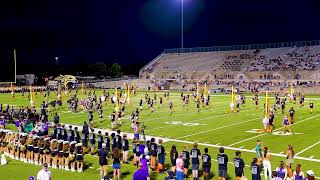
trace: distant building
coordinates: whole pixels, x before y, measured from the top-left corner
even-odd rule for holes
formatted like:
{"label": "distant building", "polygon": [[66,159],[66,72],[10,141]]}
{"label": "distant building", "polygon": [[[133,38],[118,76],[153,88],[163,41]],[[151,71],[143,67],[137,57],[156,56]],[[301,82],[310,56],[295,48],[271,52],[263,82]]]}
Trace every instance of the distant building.
{"label": "distant building", "polygon": [[17,75],[16,78],[17,83],[23,85],[33,85],[35,83],[36,77],[34,74],[26,74],[24,75]]}

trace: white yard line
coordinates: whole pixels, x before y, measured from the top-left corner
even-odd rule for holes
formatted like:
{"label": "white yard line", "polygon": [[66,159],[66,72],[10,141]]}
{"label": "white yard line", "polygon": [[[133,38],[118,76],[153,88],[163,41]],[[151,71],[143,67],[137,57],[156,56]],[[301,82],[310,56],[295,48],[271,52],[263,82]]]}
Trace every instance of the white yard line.
{"label": "white yard line", "polygon": [[267,134],[268,133],[262,133],[264,134],[257,135],[250,138],[245,139],[229,145],[227,146],[233,146],[241,143],[244,142],[251,140],[256,138]]}
{"label": "white yard line", "polygon": [[[213,144],[199,143],[198,144],[198,145],[212,147],[217,148],[224,147],[224,149],[238,151],[253,153],[256,153],[256,151],[254,150],[245,149],[237,148],[226,146],[218,146]],[[304,160],[309,161],[316,162],[320,162],[320,159],[307,158],[298,156],[294,156],[294,159]],[[168,139],[168,141],[177,142],[188,144],[194,144],[194,142],[182,140],[174,139]],[[286,157],[286,155],[285,154],[269,153],[272,155],[278,157]]]}
{"label": "white yard line", "polygon": [[[205,118],[202,118],[194,120],[188,121],[184,121],[184,123],[197,122],[206,120],[215,118],[220,117],[222,117],[228,115],[233,115],[233,113],[224,113],[226,114],[216,115],[218,116],[213,116]],[[166,125],[168,126],[163,126],[150,129],[147,129],[145,130],[146,132],[149,131],[161,129],[174,126],[178,126],[176,125]]]}
{"label": "white yard line", "polygon": [[222,129],[228,127],[234,126],[240,124],[242,124],[248,122],[253,121],[260,118],[261,117],[257,118],[256,118],[244,121],[240,121],[240,122],[227,125],[218,127],[218,128],[211,129],[195,133],[187,135],[177,138],[178,139],[183,139],[183,138],[192,136],[205,133],[208,132],[217,130]]}
{"label": "white yard line", "polygon": [[[263,136],[268,134],[269,133],[265,133],[261,134],[245,139],[229,145],[227,146],[233,146],[241,143],[244,142],[254,139],[256,139],[258,137]],[[305,119],[300,121],[296,122],[293,124],[291,125],[295,125],[301,123],[305,121],[308,121],[309,120],[317,117],[320,116],[320,114],[318,115],[316,115]],[[280,128],[275,131],[276,132],[280,130],[284,128],[282,127]]]}
{"label": "white yard line", "polygon": [[316,142],[318,143],[315,143],[308,147],[297,153],[295,154],[297,155],[301,154],[306,151],[319,144],[320,144],[320,141]]}
{"label": "white yard line", "polygon": [[[191,112],[187,110],[187,112],[182,113],[165,116],[161,115],[161,117],[155,118],[151,118],[141,117],[141,119],[148,119],[146,120],[142,120],[142,122],[147,122],[161,119],[165,119],[168,118],[168,119],[172,117],[186,116],[186,114],[194,114],[195,112],[196,111],[191,111]],[[255,109],[248,109],[246,110],[240,111],[242,112],[251,111]],[[214,108],[214,110],[221,110],[226,108]],[[216,112],[207,114],[208,115],[214,114]],[[224,115],[223,113],[222,115]]]}

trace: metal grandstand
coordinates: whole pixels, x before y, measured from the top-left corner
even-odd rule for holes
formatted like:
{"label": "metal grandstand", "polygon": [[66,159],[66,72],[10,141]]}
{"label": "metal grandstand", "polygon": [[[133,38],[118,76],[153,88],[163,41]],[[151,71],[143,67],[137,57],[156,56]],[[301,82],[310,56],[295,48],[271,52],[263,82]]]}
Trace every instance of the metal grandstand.
{"label": "metal grandstand", "polygon": [[184,53],[203,52],[226,51],[243,50],[253,50],[264,49],[273,48],[294,47],[315,46],[320,45],[320,40],[314,40],[310,41],[302,41],[290,42],[272,43],[258,44],[240,45],[222,46],[204,47],[184,48],[165,49],[164,51],[151,61],[141,69],[140,68],[139,74],[141,74],[143,70],[147,69],[149,67],[155,62],[159,59],[165,54],[180,54]]}

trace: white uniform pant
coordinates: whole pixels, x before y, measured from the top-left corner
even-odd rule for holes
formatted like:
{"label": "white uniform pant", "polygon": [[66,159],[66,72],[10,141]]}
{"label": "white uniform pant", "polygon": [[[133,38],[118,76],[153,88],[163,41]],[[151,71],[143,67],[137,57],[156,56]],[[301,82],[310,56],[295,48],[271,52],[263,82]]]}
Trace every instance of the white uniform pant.
{"label": "white uniform pant", "polygon": [[268,174],[269,172],[269,177],[271,179],[272,170],[271,169],[271,164],[269,160],[263,160],[264,172],[264,176],[266,180],[269,179],[267,178],[268,176],[267,172]]}

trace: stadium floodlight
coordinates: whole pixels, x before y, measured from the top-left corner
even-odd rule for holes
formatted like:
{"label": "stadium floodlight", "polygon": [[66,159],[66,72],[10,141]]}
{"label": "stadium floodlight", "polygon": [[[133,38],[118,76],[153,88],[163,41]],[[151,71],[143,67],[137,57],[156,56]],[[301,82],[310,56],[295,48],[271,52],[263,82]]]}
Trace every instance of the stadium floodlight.
{"label": "stadium floodlight", "polygon": [[181,0],[181,53],[183,53],[184,43],[184,0]]}

